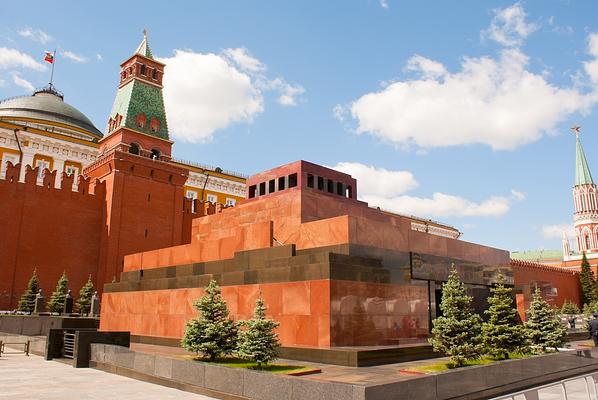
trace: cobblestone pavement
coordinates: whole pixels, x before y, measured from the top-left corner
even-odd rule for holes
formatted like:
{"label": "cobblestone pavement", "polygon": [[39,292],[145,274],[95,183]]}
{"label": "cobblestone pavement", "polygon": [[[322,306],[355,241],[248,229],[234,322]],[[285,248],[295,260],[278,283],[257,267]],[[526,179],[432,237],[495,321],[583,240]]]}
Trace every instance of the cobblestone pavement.
{"label": "cobblestone pavement", "polygon": [[140,381],[90,368],[76,369],[69,365],[55,361],[46,361],[41,357],[33,355],[28,357],[22,354],[3,354],[0,358],[0,399],[37,400],[98,399],[157,400],[208,400],[213,398]]}

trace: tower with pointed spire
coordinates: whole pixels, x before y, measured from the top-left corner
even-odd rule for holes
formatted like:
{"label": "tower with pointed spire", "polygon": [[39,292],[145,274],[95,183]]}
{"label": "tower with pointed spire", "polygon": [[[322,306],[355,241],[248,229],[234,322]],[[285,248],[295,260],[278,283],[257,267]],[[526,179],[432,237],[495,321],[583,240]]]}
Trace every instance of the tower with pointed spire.
{"label": "tower with pointed spire", "polygon": [[576,242],[576,246],[579,253],[586,252],[587,254],[598,252],[598,203],[597,188],[593,180],[581,142],[579,135],[580,131],[580,127],[576,126],[571,129],[576,134],[576,153],[575,176],[575,184],[573,188],[573,194],[575,210],[574,215],[574,223]]}
{"label": "tower with pointed spire", "polygon": [[143,156],[168,161],[171,157],[172,143],[169,139],[168,127],[162,91],[163,87],[162,83],[165,64],[154,59],[148,40],[147,33],[145,29],[143,39],[132,56],[122,63],[120,67],[120,77],[117,93],[109,116],[104,147],[118,147],[122,150]]}
{"label": "tower with pointed spire", "polygon": [[99,282],[108,282],[122,272],[124,256],[128,254],[182,244],[184,235],[183,207],[184,199],[183,187],[190,171],[171,161],[171,151],[173,142],[169,140],[168,129],[162,93],[162,81],[165,65],[154,59],[148,43],[147,32],[144,31],[144,37],[134,54],[122,63],[117,93],[108,121],[106,136],[99,141],[99,155],[96,161],[84,170],[84,175],[106,183],[105,233],[100,254]]}

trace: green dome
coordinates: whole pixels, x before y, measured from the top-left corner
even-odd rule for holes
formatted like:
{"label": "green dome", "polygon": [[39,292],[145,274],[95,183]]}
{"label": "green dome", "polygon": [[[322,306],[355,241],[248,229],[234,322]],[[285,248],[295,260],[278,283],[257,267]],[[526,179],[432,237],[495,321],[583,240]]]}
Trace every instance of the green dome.
{"label": "green dome", "polygon": [[25,118],[43,121],[59,123],[84,130],[96,137],[101,138],[103,135],[84,114],[72,106],[64,102],[62,94],[51,88],[45,88],[35,92],[32,96],[25,96],[8,99],[0,102],[0,119],[21,118]]}

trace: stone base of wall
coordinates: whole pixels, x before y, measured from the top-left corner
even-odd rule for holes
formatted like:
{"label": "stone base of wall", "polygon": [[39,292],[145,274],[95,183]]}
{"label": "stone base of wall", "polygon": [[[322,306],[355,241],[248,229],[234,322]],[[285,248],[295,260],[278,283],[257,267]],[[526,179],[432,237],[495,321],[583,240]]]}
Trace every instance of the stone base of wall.
{"label": "stone base of wall", "polygon": [[[7,343],[24,343],[29,340],[30,342],[30,353],[41,356],[45,356],[46,346],[46,336],[31,336],[15,335],[3,332],[0,332],[0,341]],[[22,350],[24,346],[20,345],[6,345],[6,347],[11,349]]]}
{"label": "stone base of wall", "polygon": [[[279,357],[284,359],[313,362],[353,367],[359,367],[380,365],[403,362],[439,357],[440,355],[432,350],[432,346],[425,344],[420,344],[416,345],[409,345],[398,347],[387,346],[353,347],[326,347],[326,348],[291,346],[282,346],[279,350]],[[137,343],[181,348],[180,339],[145,336],[131,335],[131,343]]]}
{"label": "stone base of wall", "polygon": [[99,326],[99,318],[51,316],[35,315],[0,315],[0,332],[19,335],[32,336],[45,336],[49,333],[50,329],[87,329],[92,328],[97,329]]}
{"label": "stone base of wall", "polygon": [[342,383],[318,381],[297,377],[284,376],[268,373],[236,368],[232,368],[144,353],[136,352],[124,347],[100,344],[92,344],[90,366],[107,371],[155,383],[221,399],[300,400],[340,400],[344,399],[357,400],[364,399],[363,386]]}
{"label": "stone base of wall", "polygon": [[402,377],[382,384],[343,383],[299,377],[284,376],[261,372],[226,367],[134,351],[125,347],[103,344],[91,344],[91,357],[90,366],[110,372],[223,399],[297,400],[301,399],[320,400],[395,400],[415,399],[420,400],[466,400],[485,399],[553,382],[598,370],[598,349],[589,357],[578,357],[575,351],[544,355],[525,359],[504,361],[489,365],[463,368],[440,374],[409,378]]}
{"label": "stone base of wall", "polygon": [[433,351],[432,346],[428,345],[411,345],[413,346],[390,347],[345,347],[316,348],[298,347],[280,347],[279,354],[281,358],[286,359],[321,363],[353,367],[362,367],[389,364],[440,357],[441,355]]}

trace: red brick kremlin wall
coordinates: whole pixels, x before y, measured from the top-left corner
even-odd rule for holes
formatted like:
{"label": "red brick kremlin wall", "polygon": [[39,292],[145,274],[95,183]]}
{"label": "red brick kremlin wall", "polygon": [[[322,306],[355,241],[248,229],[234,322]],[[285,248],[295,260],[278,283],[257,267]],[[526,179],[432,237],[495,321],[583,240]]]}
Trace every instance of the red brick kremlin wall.
{"label": "red brick kremlin wall", "polygon": [[19,182],[19,165],[7,167],[6,179],[0,179],[0,227],[0,310],[14,310],[35,268],[46,296],[50,296],[62,272],[66,270],[70,287],[75,297],[90,275],[97,290],[102,293],[104,284],[118,278],[123,267],[123,259],[126,254],[181,244],[189,241],[192,220],[203,213],[193,213],[181,190],[188,171],[163,162],[117,152],[103,158],[101,165],[95,165],[95,175],[85,174],[79,178],[77,193],[72,191],[73,179],[63,174],[60,189],[53,188],[57,173],[46,170],[42,185],[38,184],[37,169],[28,168],[23,183]]}
{"label": "red brick kremlin wall", "polygon": [[525,315],[525,310],[528,310],[532,294],[536,287],[540,288],[543,298],[555,307],[561,307],[565,301],[571,301],[581,306],[581,288],[577,272],[560,267],[547,265],[526,261],[511,259],[511,266],[513,270],[516,289],[518,293],[516,294],[518,311],[523,319]]}
{"label": "red brick kremlin wall", "polygon": [[53,184],[55,175],[46,170],[43,187],[37,185],[37,169],[28,168],[24,183],[19,182],[20,164],[7,166],[6,179],[0,181],[0,198],[2,202],[0,209],[0,279],[0,309],[11,309],[15,307],[35,268],[40,279],[44,293],[48,297],[52,293],[61,274],[66,270],[69,280],[69,286],[75,294],[87,280],[89,275],[97,282],[105,193],[105,185],[90,185],[88,180],[79,178],[78,192],[72,192],[73,179],[63,174],[60,189],[55,189]]}

